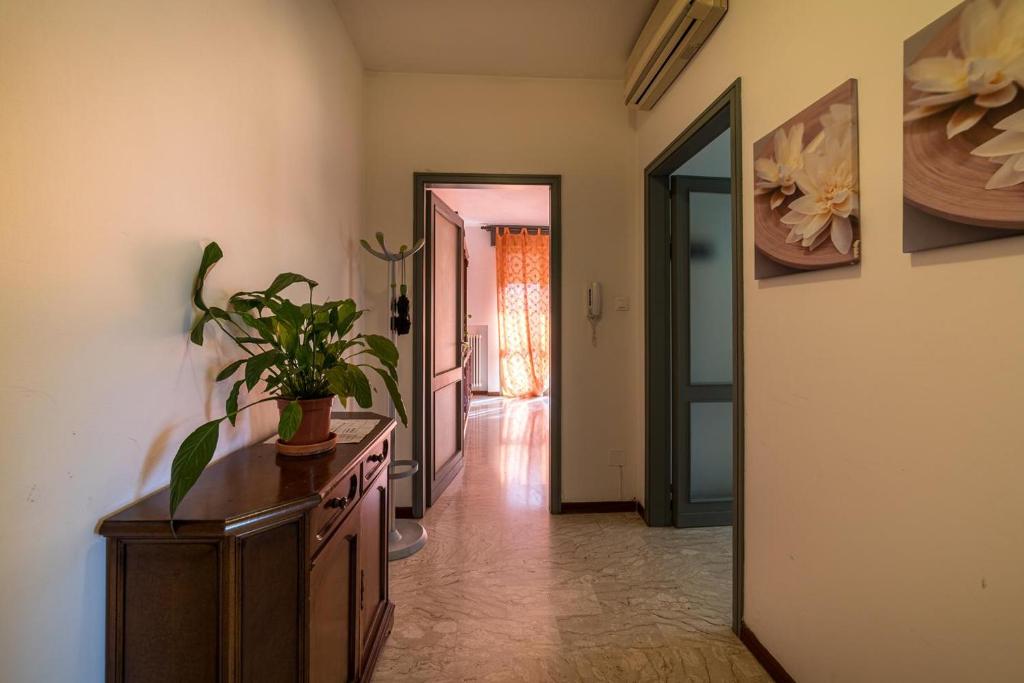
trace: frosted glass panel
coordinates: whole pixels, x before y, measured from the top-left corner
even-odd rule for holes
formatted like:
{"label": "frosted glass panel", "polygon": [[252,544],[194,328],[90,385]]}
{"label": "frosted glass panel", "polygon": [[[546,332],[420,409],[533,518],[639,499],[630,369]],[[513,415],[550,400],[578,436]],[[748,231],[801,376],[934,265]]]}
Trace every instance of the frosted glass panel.
{"label": "frosted glass panel", "polygon": [[691,384],[730,384],[732,380],[732,256],[731,233],[731,196],[726,193],[691,192],[689,221],[690,241],[690,328]]}
{"label": "frosted glass panel", "polygon": [[732,496],[732,403],[691,403],[690,410],[691,453],[690,458],[690,503],[730,500]]}

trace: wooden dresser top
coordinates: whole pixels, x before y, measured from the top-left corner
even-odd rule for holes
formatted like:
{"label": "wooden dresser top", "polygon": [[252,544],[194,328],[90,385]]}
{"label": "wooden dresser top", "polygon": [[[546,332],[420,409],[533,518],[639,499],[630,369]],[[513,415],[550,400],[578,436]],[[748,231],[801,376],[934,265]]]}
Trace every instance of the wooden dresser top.
{"label": "wooden dresser top", "polygon": [[[292,513],[317,504],[323,491],[357,463],[367,448],[396,425],[394,419],[368,412],[333,413],[332,419],[379,419],[378,425],[359,444],[339,444],[333,453],[311,458],[289,458],[277,455],[274,443],[255,444],[227,455],[209,465],[177,510],[175,517],[175,533],[188,535],[229,534],[232,527]],[[170,534],[169,515],[169,490],[165,487],[104,520],[98,532],[105,536]]]}

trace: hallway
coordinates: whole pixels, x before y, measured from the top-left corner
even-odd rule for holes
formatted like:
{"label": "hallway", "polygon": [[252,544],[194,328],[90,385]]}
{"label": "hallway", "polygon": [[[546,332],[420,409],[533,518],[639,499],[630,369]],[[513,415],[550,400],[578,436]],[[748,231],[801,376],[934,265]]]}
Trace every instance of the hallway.
{"label": "hallway", "polygon": [[424,520],[431,538],[423,552],[391,565],[392,598],[397,607],[394,632],[381,654],[375,681],[657,681],[765,681],[770,680],[729,629],[731,536],[728,528],[682,530],[646,527],[635,513],[550,516],[547,510],[547,399],[515,400],[487,397],[474,400],[469,417],[464,470]]}

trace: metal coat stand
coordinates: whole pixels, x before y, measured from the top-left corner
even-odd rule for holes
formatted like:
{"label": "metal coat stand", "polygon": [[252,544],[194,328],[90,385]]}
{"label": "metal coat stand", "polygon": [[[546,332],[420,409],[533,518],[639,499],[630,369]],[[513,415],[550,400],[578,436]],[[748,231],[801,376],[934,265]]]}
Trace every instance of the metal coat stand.
{"label": "metal coat stand", "polygon": [[[391,503],[389,513],[388,560],[393,561],[407,557],[417,552],[427,543],[427,530],[414,519],[397,519],[396,512],[395,496],[391,494]],[[375,237],[381,249],[376,250],[365,240],[360,240],[361,246],[374,256],[388,263],[388,284],[392,302],[396,301],[396,265],[423,249],[424,239],[418,240],[411,250],[403,243],[397,252],[390,251],[385,245],[383,232],[376,232]],[[388,476],[392,482],[414,476],[419,471],[419,463],[414,460],[393,460],[389,468]],[[391,341],[397,345],[397,333],[391,317],[391,306],[389,303],[389,325]],[[389,417],[395,417],[395,408],[393,403],[389,401]],[[404,274],[401,294],[405,294]]]}

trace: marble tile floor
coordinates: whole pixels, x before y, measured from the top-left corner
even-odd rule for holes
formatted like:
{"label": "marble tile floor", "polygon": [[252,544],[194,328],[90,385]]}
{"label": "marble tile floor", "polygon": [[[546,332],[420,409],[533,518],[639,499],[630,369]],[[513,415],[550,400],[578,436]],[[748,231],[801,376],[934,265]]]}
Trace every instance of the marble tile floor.
{"label": "marble tile floor", "polygon": [[637,515],[629,513],[550,516],[547,511],[547,399],[511,400],[484,397],[473,402],[467,434],[465,468],[425,518],[430,540],[420,553],[391,565],[392,598],[397,605],[394,631],[378,662],[374,681],[771,681],[729,628],[731,593],[731,529],[723,528],[684,530],[646,527]]}

